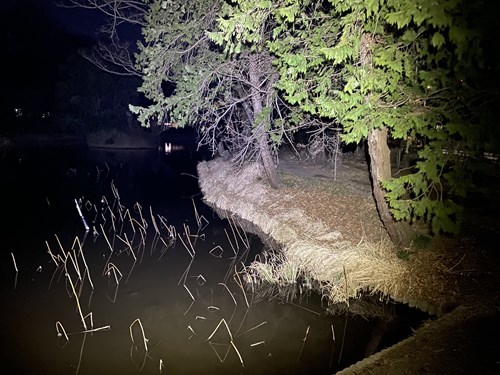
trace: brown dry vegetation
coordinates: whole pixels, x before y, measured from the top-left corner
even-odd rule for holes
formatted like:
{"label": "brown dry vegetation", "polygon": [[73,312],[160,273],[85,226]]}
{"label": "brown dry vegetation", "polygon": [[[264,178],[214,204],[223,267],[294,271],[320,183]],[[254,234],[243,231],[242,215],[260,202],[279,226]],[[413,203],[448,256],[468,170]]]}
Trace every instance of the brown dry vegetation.
{"label": "brown dry vegetation", "polygon": [[[475,324],[469,324],[460,337],[446,334],[472,322],[481,321],[483,316],[498,318],[499,305],[497,297],[498,278],[496,258],[477,248],[474,238],[432,239],[423,248],[418,246],[408,249],[397,249],[392,246],[379,220],[371,193],[366,163],[357,159],[346,160],[337,174],[337,181],[333,181],[333,172],[325,167],[306,162],[299,163],[289,155],[284,155],[279,163],[283,187],[278,190],[271,189],[265,183],[262,170],[255,164],[249,164],[240,170],[221,160],[201,163],[198,168],[200,186],[206,202],[224,215],[249,222],[259,229],[261,236],[279,244],[282,250],[279,262],[255,262],[247,268],[247,279],[255,283],[269,279],[283,283],[292,282],[297,275],[320,282],[320,289],[331,304],[342,302],[345,306],[360,296],[369,293],[387,296],[440,316],[458,306],[465,308],[468,314],[460,314],[445,327],[428,328],[426,333],[417,332],[410,342],[400,344],[398,351],[387,352],[383,357],[370,358],[373,363],[379,363],[369,373],[469,373],[463,362],[445,363],[447,367],[435,367],[437,358],[441,358],[455,347],[463,348],[471,336],[477,337],[483,334]],[[486,373],[500,366],[490,357],[484,360]],[[414,347],[421,334],[429,348]],[[384,362],[388,360],[399,364],[389,371]],[[405,351],[421,353],[411,359]],[[477,356],[486,352],[478,350]],[[432,352],[440,354],[432,357]]]}

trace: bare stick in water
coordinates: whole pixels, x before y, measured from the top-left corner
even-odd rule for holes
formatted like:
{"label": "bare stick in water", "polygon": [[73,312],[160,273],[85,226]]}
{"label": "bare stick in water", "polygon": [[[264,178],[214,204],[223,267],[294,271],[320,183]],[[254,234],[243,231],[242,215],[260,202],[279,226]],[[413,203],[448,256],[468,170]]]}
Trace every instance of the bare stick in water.
{"label": "bare stick in water", "polygon": [[105,239],[107,243],[109,248],[110,248],[111,253],[113,253],[113,249],[111,245],[105,232],[102,224],[100,224],[100,227]]}
{"label": "bare stick in water", "polygon": [[[119,281],[121,280],[123,276],[119,269],[112,263],[110,261],[107,265],[107,267],[105,270],[104,274],[107,274],[105,275],[110,276],[112,271],[114,276],[116,284],[119,285]],[[119,278],[118,276],[119,274]]]}
{"label": "bare stick in water", "polygon": [[48,251],[48,253],[51,257],[57,268],[58,266],[59,268],[59,264],[57,260],[57,259],[51,251],[50,247],[47,241],[45,241]]}
{"label": "bare stick in water", "polygon": [[242,291],[247,307],[248,308],[250,307],[249,304],[241,279],[238,272],[237,273],[236,266],[235,267],[235,271],[234,278],[236,282]]}
{"label": "bare stick in water", "polygon": [[79,252],[81,256],[85,267],[87,271],[88,276],[90,285],[91,285],[92,290],[94,290],[94,286],[92,281],[91,278],[89,269],[87,264],[86,261],[81,244],[78,238],[79,237],[75,237],[75,242],[74,240],[73,246],[77,243],[79,248]]}
{"label": "bare stick in water", "polygon": [[81,218],[81,219],[86,231],[90,231],[88,230],[90,229],[82,213],[81,209],[80,204],[79,204],[77,199],[74,199],[75,203],[78,213]]}
{"label": "bare stick in water", "polygon": [[127,245],[130,251],[131,252],[134,259],[136,261],[137,259],[130,243],[125,232],[125,239],[122,238],[118,235],[115,236],[125,244]]}
{"label": "bare stick in water", "polygon": [[[223,250],[221,246],[219,245],[217,245],[209,251],[209,254],[217,258],[222,258]],[[215,251],[215,250],[220,250],[216,252]]]}
{"label": "bare stick in water", "polygon": [[237,252],[232,242],[226,229],[224,227],[224,231],[225,233],[229,243],[233,251],[234,255],[237,255]]}
{"label": "bare stick in water", "polygon": [[256,329],[268,323],[266,322],[268,321],[264,321],[259,324],[241,333],[237,334],[236,338],[237,337],[239,337]]}
{"label": "bare stick in water", "polygon": [[231,297],[236,307],[237,305],[237,303],[232,292],[229,289],[226,284],[222,283],[220,283],[218,284],[224,286],[226,290],[227,290]]}
{"label": "bare stick in water", "polygon": [[222,323],[223,324],[224,324],[229,335],[231,343],[233,341],[233,337],[229,327],[226,322],[224,318],[223,317],[212,333],[206,340],[206,341],[210,341],[210,340],[215,334],[218,330]]}
{"label": "bare stick in water", "polygon": [[336,341],[335,336],[334,326],[332,323],[331,327],[332,335],[332,341],[333,341],[331,354],[330,359],[329,367],[331,367],[332,366],[333,356],[335,348]]}
{"label": "bare stick in water", "polygon": [[74,287],[73,283],[69,274],[66,271],[65,275],[69,281],[70,284],[76,301],[78,310],[85,330],[87,330],[87,326],[81,309],[79,299]]}
{"label": "bare stick in water", "polygon": [[265,339],[264,341],[260,341],[255,343],[250,344],[250,347],[254,347],[256,346],[265,344]]}
{"label": "bare stick in water", "polygon": [[309,325],[306,330],[305,337],[301,340],[303,341],[300,352],[299,353],[297,360],[298,363],[299,361],[304,348],[308,335],[310,327],[310,325]]}
{"label": "bare stick in water", "polygon": [[190,228],[188,225],[184,224],[183,224],[185,239],[186,237],[186,242],[189,246],[190,251],[188,251],[192,254],[195,254],[195,250],[192,242],[191,241],[191,237],[200,237],[196,235],[192,235],[190,232]]}
{"label": "bare stick in water", "polygon": [[344,327],[344,329],[342,341],[341,347],[339,355],[338,364],[340,364],[343,352],[343,351],[345,340],[347,330],[348,316],[346,315]]}
{"label": "bare stick in water", "polygon": [[230,342],[235,351],[238,356],[239,359],[242,366],[243,367],[244,367],[244,363],[240,353],[239,352],[235,345],[233,341],[231,339],[231,342]]}
{"label": "bare stick in water", "polygon": [[67,341],[69,341],[69,338],[62,324],[58,321],[56,321],[56,328],[57,336],[59,337],[64,336]]}
{"label": "bare stick in water", "polygon": [[17,275],[18,272],[18,269],[15,258],[13,253],[11,251],[11,256],[13,260],[14,267]]}
{"label": "bare stick in water", "polygon": [[188,285],[183,284],[185,285],[183,285],[185,289],[186,289],[193,301],[195,301],[195,299],[191,292],[187,286]]}
{"label": "bare stick in water", "polygon": [[146,353],[148,352],[148,348],[147,344],[148,340],[145,336],[143,326],[139,318],[138,318],[129,326],[130,336],[132,341],[135,346],[136,344],[133,337],[132,328],[135,323],[137,323],[139,326],[141,330],[143,341],[144,346]]}
{"label": "bare stick in water", "polygon": [[95,328],[88,330],[78,332],[76,332],[80,334],[91,333],[102,331],[106,331],[111,329],[110,325],[106,325],[106,326]]}
{"label": "bare stick in water", "polygon": [[155,229],[155,232],[159,235],[160,233],[153,214],[151,206],[150,207],[150,214],[153,225]]}
{"label": "bare stick in water", "polygon": [[193,259],[195,255],[194,252],[192,253],[188,246],[186,244],[183,240],[181,235],[179,234],[178,233],[178,237],[181,241],[183,245],[192,259]]}

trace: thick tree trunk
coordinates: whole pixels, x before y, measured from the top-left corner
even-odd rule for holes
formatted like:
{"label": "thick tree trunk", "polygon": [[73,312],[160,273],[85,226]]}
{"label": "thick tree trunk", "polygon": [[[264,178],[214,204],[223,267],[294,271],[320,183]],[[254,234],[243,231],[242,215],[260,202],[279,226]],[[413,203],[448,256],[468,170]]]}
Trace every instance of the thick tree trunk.
{"label": "thick tree trunk", "polygon": [[[273,160],[270,148],[268,132],[265,127],[266,126],[265,121],[260,122],[259,124],[254,124],[255,130],[255,139],[256,145],[259,151],[260,158],[266,174],[269,184],[274,188],[279,188],[279,178],[276,166]],[[253,112],[253,117],[254,121],[259,118],[259,114],[263,111],[262,95],[259,89],[262,83],[260,81],[260,76],[257,65],[258,56],[252,54],[249,58],[249,78],[251,86],[251,92]]]}
{"label": "thick tree trunk", "polygon": [[[372,129],[368,134],[368,151],[370,158],[370,169],[373,187],[373,192],[378,212],[381,220],[393,243],[398,246],[408,246],[411,241],[411,228],[407,222],[396,222],[391,213],[388,203],[385,198],[385,190],[381,187],[381,182],[392,177],[390,159],[390,151],[387,143],[388,129],[384,127],[380,129]],[[363,33],[361,37],[360,50],[360,64],[363,66],[370,66],[372,62],[372,52],[373,38],[370,33]]]}
{"label": "thick tree trunk", "polygon": [[391,178],[390,150],[387,144],[387,128],[371,130],[368,135],[368,151],[370,158],[370,171],[372,179],[374,197],[380,218],[393,243],[399,246],[406,246],[410,244],[412,235],[411,229],[408,223],[404,222],[396,222],[391,214],[389,206],[385,198],[385,190],[381,187],[381,182]]}

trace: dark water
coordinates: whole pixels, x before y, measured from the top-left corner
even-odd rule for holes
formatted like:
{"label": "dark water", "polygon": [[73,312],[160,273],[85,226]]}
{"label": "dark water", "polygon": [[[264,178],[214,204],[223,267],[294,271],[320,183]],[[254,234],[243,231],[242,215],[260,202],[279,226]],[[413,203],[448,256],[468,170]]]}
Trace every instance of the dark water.
{"label": "dark water", "polygon": [[[361,359],[370,339],[372,323],[363,319],[327,316],[316,295],[312,294],[292,303],[273,298],[259,298],[248,291],[244,292],[235,280],[234,273],[264,248],[258,238],[242,233],[235,236],[229,222],[221,220],[202,202],[196,178],[196,155],[186,150],[177,150],[169,155],[161,154],[154,150],[136,151],[87,150],[76,148],[40,148],[28,150],[13,150],[1,160],[2,237],[0,273],[1,374],[260,374],[333,373]],[[65,269],[60,258],[58,267],[49,254],[49,249],[54,256],[66,257],[71,253],[76,265],[68,258]],[[81,202],[81,209],[90,230],[86,232],[74,200]],[[202,228],[198,225],[193,204],[202,220]],[[160,234],[154,230],[153,216]]]}

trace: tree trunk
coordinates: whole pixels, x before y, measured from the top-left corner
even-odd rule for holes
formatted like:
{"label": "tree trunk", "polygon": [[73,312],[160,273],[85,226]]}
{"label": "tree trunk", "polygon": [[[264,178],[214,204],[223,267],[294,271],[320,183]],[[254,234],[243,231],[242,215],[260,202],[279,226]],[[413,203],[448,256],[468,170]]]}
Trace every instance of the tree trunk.
{"label": "tree trunk", "polygon": [[[276,166],[273,160],[269,143],[269,136],[265,127],[266,125],[265,120],[258,124],[253,124],[255,128],[254,132],[256,145],[259,151],[259,155],[266,174],[266,176],[271,187],[275,188],[279,188],[279,178]],[[250,90],[251,94],[253,111],[253,117],[254,121],[259,118],[259,114],[263,111],[262,96],[259,89],[262,84],[257,65],[258,56],[252,53],[249,57],[249,78],[251,86]]]}
{"label": "tree trunk", "polygon": [[391,178],[390,150],[387,144],[387,137],[388,131],[385,126],[384,128],[371,130],[368,135],[368,151],[370,158],[370,171],[372,179],[373,189],[373,193],[380,218],[393,243],[398,246],[407,246],[411,243],[412,232],[408,222],[396,222],[391,214],[389,206],[385,198],[385,190],[381,187],[381,182]]}
{"label": "tree trunk", "polygon": [[[393,243],[397,246],[408,246],[411,241],[411,228],[407,222],[396,222],[391,213],[388,203],[385,198],[385,190],[381,187],[381,182],[392,177],[390,158],[390,151],[387,143],[388,129],[384,126],[383,128],[370,130],[368,134],[368,151],[370,158],[370,170],[373,187],[373,193],[380,218]],[[360,64],[363,66],[370,66],[372,62],[372,53],[371,48],[374,42],[371,33],[363,33],[361,37],[360,50]]]}
{"label": "tree trunk", "polygon": [[275,189],[279,188],[280,182],[278,172],[271,153],[269,144],[268,135],[264,128],[262,123],[259,127],[262,127],[262,133],[259,137],[258,143],[260,156],[263,164],[267,179],[271,187],[275,188]]}

